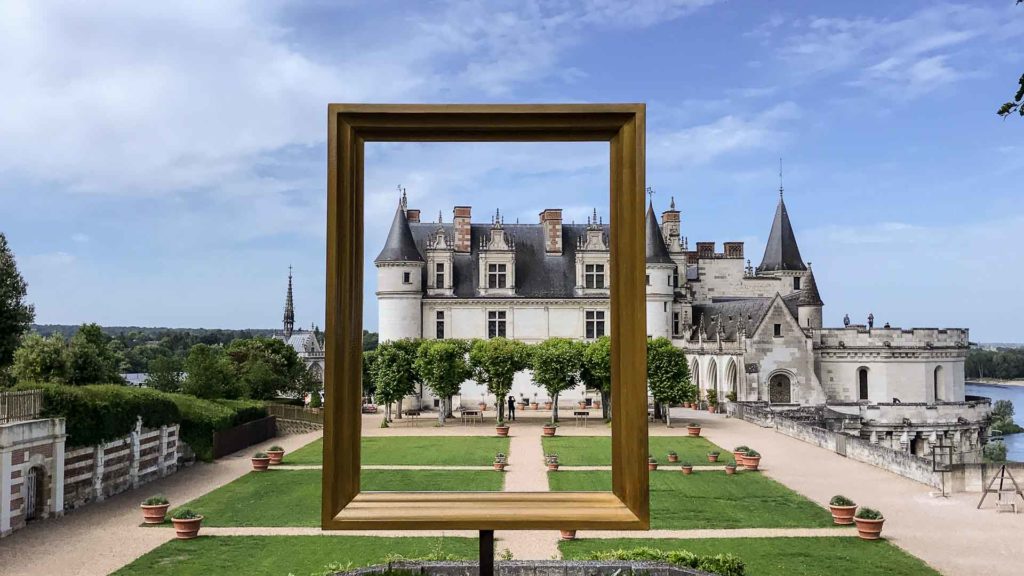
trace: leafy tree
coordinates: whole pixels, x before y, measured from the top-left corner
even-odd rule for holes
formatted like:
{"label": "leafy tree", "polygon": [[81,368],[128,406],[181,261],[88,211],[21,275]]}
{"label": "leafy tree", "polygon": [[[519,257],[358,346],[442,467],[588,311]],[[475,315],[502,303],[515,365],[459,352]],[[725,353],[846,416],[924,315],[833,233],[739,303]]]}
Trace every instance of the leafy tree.
{"label": "leafy tree", "polygon": [[1007,400],[997,400],[991,411],[992,422],[991,427],[999,431],[1003,434],[1012,434],[1024,432],[1024,428],[1015,423],[1013,419],[1014,413],[1014,407],[1011,401]]}
{"label": "leafy tree", "polygon": [[391,404],[398,403],[399,412],[401,408],[400,401],[407,395],[415,392],[415,373],[413,365],[416,356],[411,346],[401,341],[391,341],[379,345],[375,350],[376,356],[370,366],[371,375],[376,387],[375,396],[377,402],[385,404],[385,421],[391,421]]}
{"label": "leafy tree", "polygon": [[196,344],[191,348],[183,366],[186,375],[181,387],[182,392],[201,398],[208,399],[226,398],[234,399],[241,397],[241,387],[237,381],[231,360],[227,357],[222,348],[210,346],[205,344]]}
{"label": "leafy tree", "polygon": [[148,363],[148,379],[147,386],[163,392],[181,392],[183,376],[182,371],[182,362],[178,358],[171,356],[156,356]]}
{"label": "leafy tree", "polygon": [[531,362],[534,380],[544,388],[552,399],[553,405],[552,421],[558,422],[558,396],[562,391],[574,388],[581,383],[580,373],[583,368],[584,352],[584,346],[581,342],[566,338],[550,338],[532,347]]}
{"label": "leafy tree", "polygon": [[371,369],[376,358],[376,350],[364,351],[362,355],[362,389],[364,397],[370,397],[374,396],[376,387],[373,374]]}
{"label": "leafy tree", "polygon": [[368,351],[376,349],[379,343],[378,341],[379,335],[375,332],[370,332],[363,329],[362,341],[363,351]]}
{"label": "leafy tree", "polygon": [[516,373],[529,368],[530,347],[522,342],[499,337],[486,340],[474,340],[469,348],[469,361],[474,380],[485,385],[490,393],[496,396],[497,416],[498,421],[504,421],[505,399],[511,390]]}
{"label": "leafy tree", "polygon": [[444,425],[446,416],[451,412],[451,397],[459,392],[461,384],[472,376],[472,371],[467,360],[468,344],[460,340],[424,340],[419,347],[414,363],[414,367],[420,378],[442,401],[438,416],[440,425]]}
{"label": "leafy tree", "polygon": [[[1018,112],[1020,116],[1024,117],[1024,89],[1024,75],[1022,75],[1018,81],[1019,87],[1015,95],[1013,100],[1006,102],[998,109],[997,113],[1004,118],[1015,112]],[[1024,3],[1024,0],[1016,0],[1017,5]]]}
{"label": "leafy tree", "polygon": [[[422,341],[418,339],[401,339],[393,342],[409,360],[407,364],[402,365],[408,372],[408,378],[411,383],[411,390],[405,395],[415,395],[422,399],[423,386],[423,382],[418,372],[414,369],[413,364]],[[402,419],[403,405],[405,396],[404,395],[398,399],[397,410],[398,408],[397,418]]]}
{"label": "leafy tree", "polygon": [[648,339],[647,352],[647,366],[648,384],[656,404],[667,406],[665,412],[668,425],[671,426],[668,407],[672,404],[685,401],[690,393],[690,373],[684,350],[672,345],[671,341],[665,338]]}
{"label": "leafy tree", "polygon": [[610,419],[611,379],[611,341],[609,336],[603,336],[585,346],[584,355],[584,369],[582,373],[583,379],[588,388],[600,390],[602,402],[602,414],[605,419]]}
{"label": "leafy tree", "polygon": [[101,327],[94,323],[82,325],[71,339],[67,352],[67,383],[75,385],[122,382],[119,371],[124,360],[123,354],[111,345],[111,338],[103,333]]}
{"label": "leafy tree", "polygon": [[256,338],[234,340],[226,349],[226,354],[230,358],[246,396],[255,399],[268,399],[284,394],[302,397],[308,392],[311,384],[306,377],[305,366],[294,349],[282,340],[271,338],[256,337]]}
{"label": "leafy tree", "polygon": [[24,302],[27,291],[27,285],[18,271],[14,257],[4,234],[0,232],[0,373],[4,372],[13,363],[15,351],[19,346],[22,335],[26,333],[34,319],[34,308]]}
{"label": "leafy tree", "polygon": [[23,337],[20,347],[15,351],[12,372],[16,379],[25,382],[63,382],[66,376],[67,366],[66,350],[67,346],[63,336],[58,332],[46,337],[31,333]]}

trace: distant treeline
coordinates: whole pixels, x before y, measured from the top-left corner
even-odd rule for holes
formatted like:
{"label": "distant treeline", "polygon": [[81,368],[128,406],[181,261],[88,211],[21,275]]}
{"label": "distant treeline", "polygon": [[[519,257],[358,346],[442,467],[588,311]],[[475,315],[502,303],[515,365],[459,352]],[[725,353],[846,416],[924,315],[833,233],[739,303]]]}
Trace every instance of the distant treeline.
{"label": "distant treeline", "polygon": [[973,349],[969,351],[965,364],[965,376],[969,379],[973,378],[1006,380],[1013,379],[1024,379],[1024,348],[1015,348],[1007,347],[994,350]]}

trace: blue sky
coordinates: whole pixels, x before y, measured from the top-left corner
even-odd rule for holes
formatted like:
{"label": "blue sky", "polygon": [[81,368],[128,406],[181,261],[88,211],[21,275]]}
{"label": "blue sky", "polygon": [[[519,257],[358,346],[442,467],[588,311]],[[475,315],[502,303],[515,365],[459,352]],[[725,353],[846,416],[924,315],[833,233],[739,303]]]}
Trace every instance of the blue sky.
{"label": "blue sky", "polygon": [[[904,326],[967,326],[978,341],[1022,341],[1024,248],[1024,123],[994,115],[1024,70],[1024,8],[1011,1],[866,3],[564,0],[555,2],[100,2],[77,6],[28,1],[0,1],[0,225],[14,249],[40,322],[216,327],[275,327],[280,323],[287,266],[295,266],[298,322],[323,324],[325,230],[325,114],[327,102],[646,102],[648,106],[648,176],[659,212],[674,195],[690,242],[744,240],[753,263],[759,262],[777,198],[779,157],[784,161],[786,197],[804,259],[813,261],[829,325],[838,324],[844,313]],[[497,208],[532,222],[539,208],[557,205],[580,214],[606,203],[605,151],[600,145],[433,146],[381,144],[368,155],[368,221],[390,221],[397,183],[407,187],[411,203],[431,219],[457,202],[472,204],[479,220]],[[367,259],[373,259],[381,230],[368,230]],[[375,310],[367,308],[367,327],[376,324]]]}

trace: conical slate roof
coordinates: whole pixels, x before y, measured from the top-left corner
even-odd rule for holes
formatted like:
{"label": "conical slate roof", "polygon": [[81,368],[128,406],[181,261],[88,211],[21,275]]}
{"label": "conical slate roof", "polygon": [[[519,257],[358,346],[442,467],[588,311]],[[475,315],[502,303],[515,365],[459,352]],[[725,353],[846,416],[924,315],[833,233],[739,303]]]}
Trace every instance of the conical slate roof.
{"label": "conical slate roof", "polygon": [[424,262],[423,257],[417,249],[404,208],[400,205],[397,209],[386,241],[382,250],[376,258],[374,262]]}
{"label": "conical slate roof", "polygon": [[768,271],[793,270],[803,271],[807,269],[802,260],[785,204],[780,192],[780,197],[763,259],[757,270],[761,272]]}
{"label": "conical slate roof", "polygon": [[821,299],[812,270],[808,267],[808,273],[798,302],[798,306],[823,306],[824,304]]}
{"label": "conical slate roof", "polygon": [[646,263],[661,263],[672,264],[673,262],[666,247],[655,215],[653,209],[653,205],[649,203],[646,218],[647,218],[646,229]]}

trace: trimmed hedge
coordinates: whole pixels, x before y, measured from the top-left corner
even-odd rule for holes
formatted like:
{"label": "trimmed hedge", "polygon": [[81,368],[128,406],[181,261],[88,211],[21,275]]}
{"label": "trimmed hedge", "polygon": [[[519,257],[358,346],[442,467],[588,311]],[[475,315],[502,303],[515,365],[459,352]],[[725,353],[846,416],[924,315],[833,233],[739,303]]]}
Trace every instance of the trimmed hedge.
{"label": "trimmed hedge", "polygon": [[134,428],[140,415],[145,428],[158,428],[164,425],[180,424],[180,438],[192,448],[198,458],[205,461],[212,460],[213,433],[266,417],[268,412],[263,402],[250,400],[203,400],[190,395],[165,393],[146,388],[137,388],[120,385],[98,385],[76,386],[57,384],[20,384],[17,390],[43,389],[44,403],[42,417],[65,417],[69,447],[88,446],[110,441],[128,435]]}
{"label": "trimmed hedge", "polygon": [[56,384],[21,384],[18,389],[40,389],[44,392],[42,417],[65,417],[68,447],[89,446],[111,441],[129,434],[135,427],[138,417],[142,416],[143,427],[155,428],[180,422],[181,415],[175,403],[164,394],[154,390],[116,385],[73,386]]}

